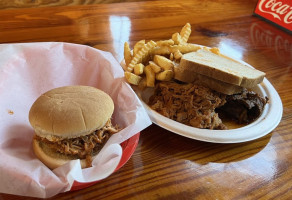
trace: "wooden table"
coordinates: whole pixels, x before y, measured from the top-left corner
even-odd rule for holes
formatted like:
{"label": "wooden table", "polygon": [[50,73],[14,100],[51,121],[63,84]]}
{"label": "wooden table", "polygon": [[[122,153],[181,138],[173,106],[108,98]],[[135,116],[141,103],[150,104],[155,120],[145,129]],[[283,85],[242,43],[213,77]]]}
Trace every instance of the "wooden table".
{"label": "wooden table", "polygon": [[[123,43],[129,40],[130,46],[142,39],[151,40],[169,39],[174,32],[178,32],[185,23],[189,22],[192,26],[192,32],[189,42],[214,47],[220,47],[222,51],[245,61],[260,70],[266,72],[266,76],[278,92],[282,100],[284,110],[282,120],[278,127],[266,136],[253,141],[234,144],[217,144],[198,141],[183,137],[153,125],[142,131],[137,149],[126,165],[106,179],[95,185],[82,190],[60,194],[51,199],[192,199],[292,199],[292,193],[292,62],[292,39],[290,35],[252,15],[257,1],[240,0],[236,1],[224,0],[210,1],[188,0],[176,1],[154,1],[91,5],[50,7],[4,10],[0,11],[0,43],[9,43],[51,41],[69,42],[94,46],[99,49],[111,52],[119,62],[123,57]],[[0,199],[34,199],[4,194],[0,194]]]}

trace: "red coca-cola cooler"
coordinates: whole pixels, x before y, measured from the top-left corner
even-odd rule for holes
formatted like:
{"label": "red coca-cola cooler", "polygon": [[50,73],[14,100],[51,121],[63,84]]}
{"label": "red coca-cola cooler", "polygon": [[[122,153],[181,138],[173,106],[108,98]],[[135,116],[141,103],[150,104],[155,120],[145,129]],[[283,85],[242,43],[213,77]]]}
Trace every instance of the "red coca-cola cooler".
{"label": "red coca-cola cooler", "polygon": [[292,0],[259,0],[255,9],[254,12],[255,15],[260,17],[270,22],[271,22],[291,34],[292,32]]}

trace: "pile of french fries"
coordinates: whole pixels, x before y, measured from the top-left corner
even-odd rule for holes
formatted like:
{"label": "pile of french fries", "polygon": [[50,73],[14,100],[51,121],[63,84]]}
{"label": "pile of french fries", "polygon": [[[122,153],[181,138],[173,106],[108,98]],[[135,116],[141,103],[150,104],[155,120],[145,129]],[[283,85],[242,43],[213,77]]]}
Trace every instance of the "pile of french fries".
{"label": "pile of french fries", "polygon": [[171,39],[166,40],[162,40],[155,42],[151,40],[147,42],[144,40],[138,41],[134,46],[132,51],[129,46],[128,42],[124,42],[124,58],[126,67],[125,68],[125,77],[128,83],[135,85],[137,85],[142,88],[155,86],[156,81],[170,81],[174,76],[174,67],[178,65],[183,54],[195,51],[202,48],[201,46],[194,44],[188,43],[188,40],[191,33],[191,26],[188,22],[182,29],[179,34],[178,32],[173,34]]}

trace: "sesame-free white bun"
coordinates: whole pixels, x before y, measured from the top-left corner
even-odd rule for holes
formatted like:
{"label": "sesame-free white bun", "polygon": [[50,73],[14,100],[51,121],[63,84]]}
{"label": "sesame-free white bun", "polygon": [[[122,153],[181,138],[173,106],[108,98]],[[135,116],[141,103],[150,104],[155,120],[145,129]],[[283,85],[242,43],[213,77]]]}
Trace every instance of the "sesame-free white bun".
{"label": "sesame-free white bun", "polygon": [[33,104],[29,113],[29,121],[38,136],[47,138],[49,141],[55,136],[62,138],[72,138],[87,135],[98,129],[103,127],[107,121],[111,118],[114,110],[114,104],[110,96],[104,92],[96,88],[89,86],[66,86],[53,89],[41,95]]}

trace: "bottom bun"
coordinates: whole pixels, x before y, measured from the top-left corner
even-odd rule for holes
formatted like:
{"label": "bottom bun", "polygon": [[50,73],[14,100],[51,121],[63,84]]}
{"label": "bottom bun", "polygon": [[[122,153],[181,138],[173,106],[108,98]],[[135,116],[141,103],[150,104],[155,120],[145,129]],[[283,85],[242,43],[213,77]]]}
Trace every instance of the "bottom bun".
{"label": "bottom bun", "polygon": [[[75,160],[79,158],[67,156],[56,152],[55,152],[48,148],[45,144],[40,142],[35,139],[33,139],[33,149],[35,154],[39,160],[49,168],[52,169],[54,169],[63,165],[72,160]],[[86,168],[86,161],[85,159],[81,159],[80,162],[82,170],[84,168]],[[94,157],[91,159],[94,159],[95,155]]]}

